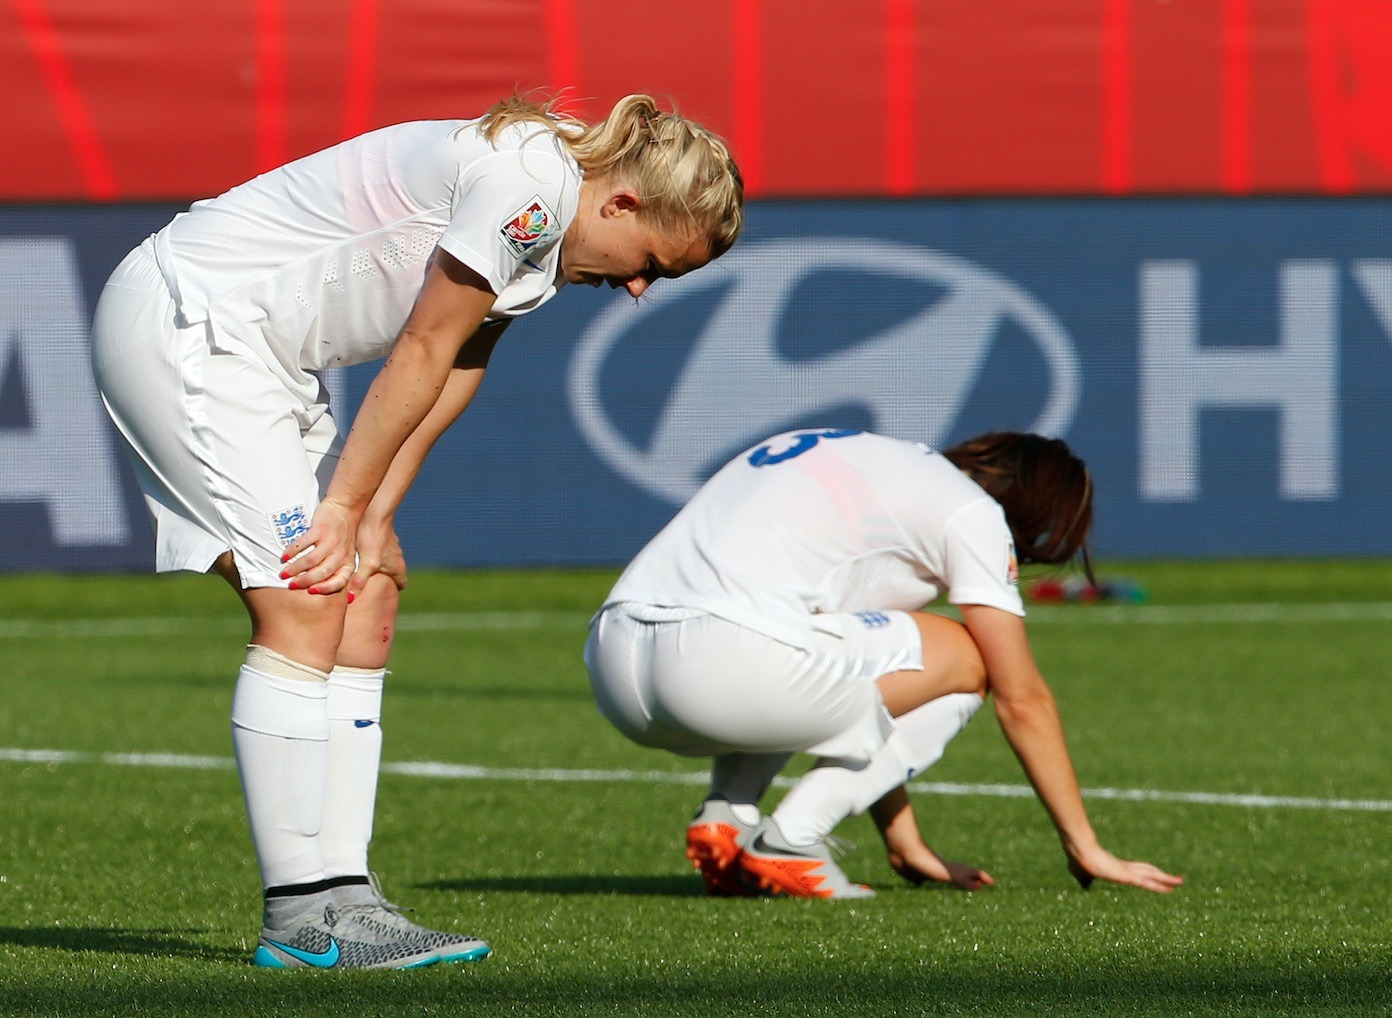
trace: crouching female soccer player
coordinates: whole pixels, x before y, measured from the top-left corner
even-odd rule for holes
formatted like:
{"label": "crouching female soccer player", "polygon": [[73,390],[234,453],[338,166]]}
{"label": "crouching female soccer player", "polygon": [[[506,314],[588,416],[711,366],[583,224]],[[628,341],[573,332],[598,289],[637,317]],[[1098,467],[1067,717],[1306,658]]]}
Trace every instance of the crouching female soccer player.
{"label": "crouching female soccer player", "polygon": [[[742,225],[742,183],[723,141],[644,96],[628,96],[592,126],[518,98],[500,103],[481,119],[414,122],[384,128],[275,169],[181,214],[122,261],[102,291],[93,328],[93,365],[99,389],[129,453],[156,524],[157,570],[216,571],[237,590],[251,619],[251,641],[232,696],[233,741],[264,890],[263,930],[253,960],[268,967],[400,968],[485,956],[491,949],[479,938],[425,929],[389,908],[370,880],[367,862],[380,755],[382,686],[407,567],[392,525],[397,508],[433,443],[470,403],[504,327],[551,299],[564,284],[610,285],[638,298],[653,282],[699,268],[733,244]],[[318,370],[385,358],[344,443],[340,441]]]}
{"label": "crouching female soccer player", "polygon": [[[1017,584],[1017,562],[1066,563],[1083,552],[1092,517],[1091,477],[1062,440],[1021,433],[991,433],[938,453],[920,445],[857,431],[817,430],[779,434],[723,466],[626,568],[593,623],[585,655],[599,709],[623,734],[643,745],[714,758],[710,793],[687,830],[687,851],[713,894],[770,893],[835,898],[870,896],[870,888],[850,882],[829,854],[826,839],[844,817],[871,809],[895,869],[911,881],[940,880],[970,889],[994,881],[975,866],[942,861],[920,837],[903,784],[940,758],[946,746],[991,693],[1000,725],[1061,837],[1069,870],[1086,887],[1095,877],[1165,893],[1183,881],[1147,863],[1120,859],[1099,845],[1084,808],[1053,696],[1032,659]],[[799,750],[818,758],[768,817],[757,804],[790,755]],[[918,610],[943,594],[961,610],[965,625]]]}

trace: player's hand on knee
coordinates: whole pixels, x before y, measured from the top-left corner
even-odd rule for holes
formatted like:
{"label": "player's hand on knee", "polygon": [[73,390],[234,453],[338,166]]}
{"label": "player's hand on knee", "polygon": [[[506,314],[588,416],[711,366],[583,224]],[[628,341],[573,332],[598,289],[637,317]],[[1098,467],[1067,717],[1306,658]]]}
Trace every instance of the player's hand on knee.
{"label": "player's hand on knee", "polygon": [[349,605],[360,595],[373,575],[383,575],[391,579],[397,590],[405,589],[407,583],[405,559],[399,555],[394,558],[383,561],[370,557],[360,555],[358,567],[352,574],[345,589]]}
{"label": "player's hand on knee", "polygon": [[404,590],[407,585],[407,568],[404,555],[401,551],[399,544],[395,544],[395,554],[384,556],[376,572],[387,575],[394,583],[398,590]]}
{"label": "player's hand on knee", "polygon": [[316,511],[310,527],[284,550],[281,578],[289,580],[291,589],[306,589],[315,594],[334,594],[344,590],[353,572],[356,555],[356,529],[346,508],[326,498]]}
{"label": "player's hand on knee", "polygon": [[381,574],[391,579],[399,591],[407,585],[407,569],[404,554],[398,537],[390,521],[375,521],[366,516],[359,528],[357,540],[358,564],[347,586],[350,601],[362,592],[371,576]]}

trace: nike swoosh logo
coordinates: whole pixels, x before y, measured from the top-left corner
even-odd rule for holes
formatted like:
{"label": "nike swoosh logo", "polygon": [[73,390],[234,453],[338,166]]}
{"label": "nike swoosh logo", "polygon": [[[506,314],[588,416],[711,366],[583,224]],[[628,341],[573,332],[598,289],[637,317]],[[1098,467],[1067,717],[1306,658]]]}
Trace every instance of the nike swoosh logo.
{"label": "nike swoosh logo", "polygon": [[765,843],[763,832],[761,830],[752,840],[749,846],[754,852],[779,855],[791,855],[803,858],[812,858],[794,848],[775,848]]}
{"label": "nike swoosh logo", "polygon": [[330,936],[330,945],[325,951],[316,953],[297,948],[271,940],[266,941],[272,946],[292,957],[311,966],[323,968],[333,967],[340,958],[340,949],[336,940]]}
{"label": "nike swoosh logo", "polygon": [[371,726],[375,723],[371,720],[355,720],[353,725],[357,728],[366,728]]}

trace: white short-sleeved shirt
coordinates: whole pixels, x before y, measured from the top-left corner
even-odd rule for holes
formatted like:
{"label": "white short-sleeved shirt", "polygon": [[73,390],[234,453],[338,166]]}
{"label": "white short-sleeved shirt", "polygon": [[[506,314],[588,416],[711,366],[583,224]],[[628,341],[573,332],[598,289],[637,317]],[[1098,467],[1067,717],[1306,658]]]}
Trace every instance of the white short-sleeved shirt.
{"label": "white short-sleeved shirt", "polygon": [[377,130],[277,168],[177,216],[155,239],[156,258],[184,324],[210,323],[214,337],[231,336],[257,347],[290,374],[373,360],[388,353],[421,288],[426,264],[437,244],[483,277],[498,297],[488,318],[497,320],[525,314],[550,299],[565,282],[559,272],[560,240],[576,214],[581,171],[554,133],[534,123],[512,126],[492,144],[481,136],[474,120],[409,122]]}
{"label": "white short-sleeved shirt", "polygon": [[943,456],[921,445],[863,432],[821,430],[784,433],[745,452],[718,471],[627,567],[605,603],[629,602],[700,609],[794,646],[812,648],[814,631],[839,632],[835,613],[921,609],[945,592],[950,603],[989,605],[1023,617],[1013,542],[1001,506]]}

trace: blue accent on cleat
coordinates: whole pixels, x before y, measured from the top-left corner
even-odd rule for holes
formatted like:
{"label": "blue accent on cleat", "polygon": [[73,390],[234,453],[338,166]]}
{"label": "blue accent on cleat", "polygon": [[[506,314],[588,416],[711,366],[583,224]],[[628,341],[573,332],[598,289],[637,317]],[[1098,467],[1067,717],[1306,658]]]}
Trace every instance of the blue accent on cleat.
{"label": "blue accent on cleat", "polygon": [[263,945],[258,945],[252,960],[254,966],[272,968],[288,968],[285,964],[274,956],[274,955],[268,948]]}
{"label": "blue accent on cleat", "polygon": [[469,962],[482,960],[492,954],[491,949],[487,944],[452,953],[442,952],[439,956],[439,961],[444,963]]}

